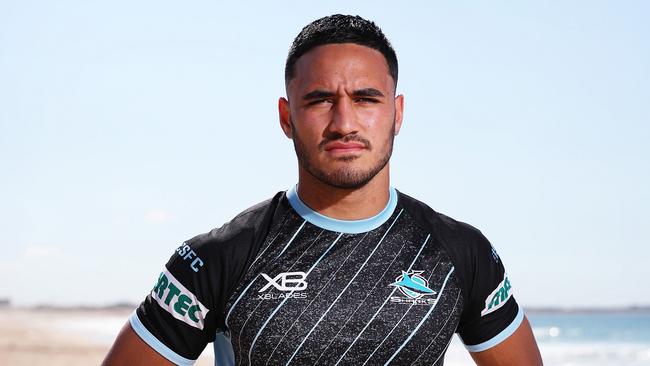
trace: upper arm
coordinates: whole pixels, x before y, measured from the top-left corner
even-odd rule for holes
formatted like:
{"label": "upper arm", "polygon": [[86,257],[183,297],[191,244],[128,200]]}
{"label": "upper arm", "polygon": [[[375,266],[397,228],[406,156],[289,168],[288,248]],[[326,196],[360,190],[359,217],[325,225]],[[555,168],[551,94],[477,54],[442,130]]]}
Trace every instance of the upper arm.
{"label": "upper arm", "polygon": [[484,351],[474,353],[470,353],[477,365],[482,366],[541,366],[543,363],[528,320],[525,318],[513,334],[497,345]]}
{"label": "upper arm", "polygon": [[156,353],[159,359],[165,359],[177,365],[192,365],[209,342],[213,341],[218,329],[223,329],[222,310],[230,280],[227,274],[231,269],[226,263],[229,256],[227,252],[223,253],[222,242],[211,241],[209,235],[203,235],[185,242],[176,250],[162,270],[146,298],[130,316],[129,321],[118,337],[107,359],[121,360],[122,364],[131,364],[144,357],[143,364],[151,357],[151,352]]}
{"label": "upper arm", "polygon": [[469,352],[481,352],[493,347],[502,342],[516,331],[524,319],[524,313],[513,296],[513,289],[501,258],[483,235],[476,231],[470,243],[466,246],[460,262],[463,286],[466,296],[462,315],[457,331]]}
{"label": "upper arm", "polygon": [[[485,237],[477,230],[469,245],[465,246],[460,266],[463,274],[462,280],[466,295],[466,301],[457,331],[466,347],[479,364],[492,365],[535,365],[538,363],[526,361],[507,363],[511,360],[540,360],[538,350],[528,322],[523,311],[513,296],[514,291],[501,258]],[[501,363],[485,363],[485,360],[497,360]]]}
{"label": "upper arm", "polygon": [[129,318],[130,328],[138,337],[152,349],[175,364],[190,365],[197,359],[207,344],[213,340],[217,330],[222,327],[221,315],[228,279],[223,273],[229,270],[224,265],[223,254],[213,253],[209,250],[217,246],[201,238],[187,241],[176,250],[162,270],[149,294]]}
{"label": "upper arm", "polygon": [[153,349],[136,334],[128,321],[122,328],[109,352],[103,362],[101,366],[108,366],[131,365],[135,366],[158,365],[174,365]]}

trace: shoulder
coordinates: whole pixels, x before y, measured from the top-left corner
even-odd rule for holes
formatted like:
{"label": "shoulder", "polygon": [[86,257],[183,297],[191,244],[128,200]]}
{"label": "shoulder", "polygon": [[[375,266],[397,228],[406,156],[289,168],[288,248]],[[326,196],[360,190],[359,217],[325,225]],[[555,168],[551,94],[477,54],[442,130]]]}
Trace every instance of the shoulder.
{"label": "shoulder", "polygon": [[399,198],[403,207],[422,229],[430,234],[442,248],[454,265],[456,273],[467,300],[471,290],[477,286],[477,276],[480,276],[479,270],[493,267],[499,258],[487,238],[476,228],[469,224],[454,219],[448,216],[435,211],[425,204],[401,192]]}
{"label": "shoulder", "polygon": [[399,191],[399,201],[403,207],[422,229],[428,232],[450,251],[459,254],[464,251],[472,251],[485,246],[489,247],[490,245],[486,238],[479,230],[471,225],[435,211],[424,203]]}
{"label": "shoulder", "polygon": [[193,294],[202,293],[201,301],[206,303],[217,304],[212,307],[222,308],[225,300],[256,255],[276,215],[281,214],[284,192],[279,192],[272,198],[247,209],[236,216],[230,221],[219,227],[185,241],[173,253],[166,265],[166,271],[186,288],[191,289]]}
{"label": "shoulder", "polygon": [[245,210],[223,225],[185,241],[176,249],[166,266],[181,282],[190,283],[207,282],[211,287],[214,281],[218,281],[221,289],[231,290],[241,276],[257,254],[273,222],[286,211],[284,200],[284,192],[279,192],[272,198],[262,202]]}
{"label": "shoulder", "polygon": [[222,250],[231,246],[242,247],[243,243],[248,243],[247,239],[252,239],[265,233],[270,225],[278,215],[282,215],[286,208],[286,203],[285,192],[279,192],[271,198],[246,209],[237,215],[231,220],[219,227],[198,235],[182,243],[197,250],[205,251]]}
{"label": "shoulder", "polygon": [[454,265],[456,275],[464,295],[464,305],[457,331],[470,352],[478,352],[489,348],[500,342],[511,334],[521,322],[523,315],[512,295],[512,289],[503,264],[498,255],[486,237],[477,229],[470,225],[434,211],[425,204],[406,195],[400,193],[403,207],[423,229],[430,233],[448,254]]}

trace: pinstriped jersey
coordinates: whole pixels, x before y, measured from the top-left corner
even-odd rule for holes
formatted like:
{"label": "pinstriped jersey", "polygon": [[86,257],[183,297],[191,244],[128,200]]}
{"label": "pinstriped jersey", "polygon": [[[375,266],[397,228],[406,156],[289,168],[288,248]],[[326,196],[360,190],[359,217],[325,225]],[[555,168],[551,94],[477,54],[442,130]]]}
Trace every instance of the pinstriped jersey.
{"label": "pinstriped jersey", "polygon": [[175,364],[192,364],[208,343],[214,342],[216,365],[442,365],[445,352],[454,333],[458,333],[469,351],[483,351],[501,342],[516,330],[523,318],[523,313],[513,297],[511,285],[500,258],[492,246],[478,230],[436,212],[420,202],[391,188],[389,202],[382,212],[369,219],[352,221],[336,220],[317,213],[304,204],[293,188],[244,212],[222,227],[188,240],[178,248],[160,274],[151,292],[130,318],[131,326],[143,340]]}

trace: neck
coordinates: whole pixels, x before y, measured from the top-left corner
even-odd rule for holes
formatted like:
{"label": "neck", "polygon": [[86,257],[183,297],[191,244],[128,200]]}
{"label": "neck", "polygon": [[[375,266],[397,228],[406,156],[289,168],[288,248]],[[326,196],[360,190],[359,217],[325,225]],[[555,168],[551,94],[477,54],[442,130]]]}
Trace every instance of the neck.
{"label": "neck", "polygon": [[388,163],[378,174],[362,187],[347,189],[334,187],[318,180],[300,167],[299,172],[298,194],[301,200],[313,210],[323,215],[340,220],[356,220],[365,219],[376,215],[382,211],[388,203],[389,197],[389,168]]}

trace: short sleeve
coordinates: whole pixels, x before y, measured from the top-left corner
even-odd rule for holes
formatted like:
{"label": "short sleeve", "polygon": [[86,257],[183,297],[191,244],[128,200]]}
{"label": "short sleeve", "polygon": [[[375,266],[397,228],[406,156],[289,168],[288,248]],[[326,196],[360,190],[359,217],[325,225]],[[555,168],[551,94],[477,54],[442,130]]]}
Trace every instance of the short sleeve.
{"label": "short sleeve", "polygon": [[224,288],[219,282],[219,278],[210,276],[216,272],[209,267],[218,264],[214,261],[208,262],[206,250],[200,242],[188,241],[179,246],[159,274],[151,291],[146,298],[130,317],[130,323],[135,332],[148,344],[167,359],[179,365],[192,365],[208,343],[214,339],[219,320],[218,300],[213,292],[214,288]]}
{"label": "short sleeve", "polygon": [[456,329],[469,352],[479,352],[495,346],[510,336],[519,326],[524,318],[523,312],[513,297],[513,288],[500,257],[485,236],[477,229],[470,225],[436,212],[424,204],[406,195],[400,193],[400,201],[423,228],[430,231],[434,237],[446,251],[454,265],[456,280],[462,291],[463,307],[460,319]]}
{"label": "short sleeve", "polygon": [[217,335],[227,332],[224,310],[227,302],[234,289],[257,254],[274,216],[280,200],[283,195],[279,193],[271,200],[265,201],[243,212],[221,227],[195,237],[181,244],[175,251],[158,276],[150,292],[130,317],[130,324],[137,334],[150,346],[167,359],[179,365],[191,365],[200,355],[207,344],[214,341]]}
{"label": "short sleeve", "polygon": [[513,288],[504,266],[497,252],[483,235],[479,235],[478,239],[469,253],[471,266],[465,268],[466,272],[465,277],[467,296],[467,302],[461,317],[458,332],[466,347],[471,352],[478,352],[486,350],[500,343],[511,335],[519,326],[523,319],[523,312],[513,297]]}

